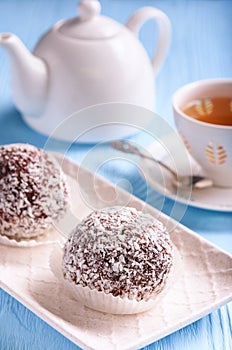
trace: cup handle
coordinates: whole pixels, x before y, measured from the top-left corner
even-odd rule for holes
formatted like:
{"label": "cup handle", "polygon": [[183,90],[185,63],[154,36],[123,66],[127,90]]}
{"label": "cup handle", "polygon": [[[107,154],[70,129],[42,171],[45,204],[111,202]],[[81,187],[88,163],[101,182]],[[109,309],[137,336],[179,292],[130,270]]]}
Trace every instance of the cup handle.
{"label": "cup handle", "polygon": [[155,75],[158,73],[161,67],[169,48],[171,36],[171,24],[169,18],[161,10],[151,7],[143,7],[135,12],[129,19],[126,24],[127,29],[128,28],[138,36],[139,31],[141,27],[147,20],[151,19],[155,19],[158,24],[158,28],[159,36],[156,50],[153,57],[151,61]]}

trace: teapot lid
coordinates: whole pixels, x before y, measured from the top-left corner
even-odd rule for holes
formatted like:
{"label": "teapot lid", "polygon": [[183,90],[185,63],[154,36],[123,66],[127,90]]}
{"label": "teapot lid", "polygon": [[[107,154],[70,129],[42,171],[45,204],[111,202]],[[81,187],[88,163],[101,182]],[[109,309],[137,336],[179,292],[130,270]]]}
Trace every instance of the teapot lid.
{"label": "teapot lid", "polygon": [[103,39],[108,38],[114,36],[122,29],[122,25],[110,18],[100,15],[101,7],[99,0],[83,0],[79,2],[78,8],[79,16],[62,22],[58,29],[59,32],[68,37],[76,39],[84,39],[88,40],[99,39]]}

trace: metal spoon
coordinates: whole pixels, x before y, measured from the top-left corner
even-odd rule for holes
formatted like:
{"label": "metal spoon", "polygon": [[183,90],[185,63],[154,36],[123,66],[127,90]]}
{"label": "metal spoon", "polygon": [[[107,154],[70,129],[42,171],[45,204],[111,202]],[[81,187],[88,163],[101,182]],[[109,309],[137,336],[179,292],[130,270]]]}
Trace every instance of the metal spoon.
{"label": "metal spoon", "polygon": [[125,153],[134,154],[147,159],[151,160],[160,165],[172,174],[173,178],[173,184],[177,187],[183,187],[181,188],[192,187],[202,189],[207,187],[211,187],[213,184],[212,180],[202,176],[198,175],[191,175],[181,176],[177,175],[177,173],[167,165],[161,161],[145,153],[144,153],[139,149],[135,146],[130,143],[130,142],[122,140],[116,140],[118,141],[113,141],[109,143],[112,148],[116,149]]}

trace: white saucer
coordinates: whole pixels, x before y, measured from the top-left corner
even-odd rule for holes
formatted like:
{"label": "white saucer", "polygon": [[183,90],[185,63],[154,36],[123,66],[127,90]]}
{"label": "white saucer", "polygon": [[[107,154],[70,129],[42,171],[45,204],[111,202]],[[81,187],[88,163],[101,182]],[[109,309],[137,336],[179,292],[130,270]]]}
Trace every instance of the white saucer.
{"label": "white saucer", "polygon": [[[153,162],[144,158],[141,158],[140,165],[140,170],[147,183],[160,193],[167,197],[190,206],[219,211],[230,212],[232,211],[232,188],[224,188],[215,186],[203,189],[193,189],[186,191],[177,190],[172,184],[172,176],[166,171],[162,169]],[[172,151],[170,155],[167,152],[157,140],[149,146],[147,150],[154,157],[175,168],[175,158],[179,155],[174,155]],[[193,174],[202,175],[204,174],[200,167],[190,155],[189,159]]]}

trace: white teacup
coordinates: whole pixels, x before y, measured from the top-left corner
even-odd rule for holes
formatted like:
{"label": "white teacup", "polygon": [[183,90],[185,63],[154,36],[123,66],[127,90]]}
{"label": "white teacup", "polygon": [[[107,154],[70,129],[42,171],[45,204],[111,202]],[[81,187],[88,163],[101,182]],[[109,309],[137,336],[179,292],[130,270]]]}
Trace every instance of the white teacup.
{"label": "white teacup", "polygon": [[[232,79],[223,78],[225,79],[213,79],[197,81],[182,87],[174,93],[172,102],[174,117],[177,129],[184,142],[185,146],[193,157],[200,165],[207,176],[211,178],[216,186],[227,187],[232,187]],[[226,109],[227,120],[224,121],[222,108]],[[196,115],[201,120],[195,119]]]}

